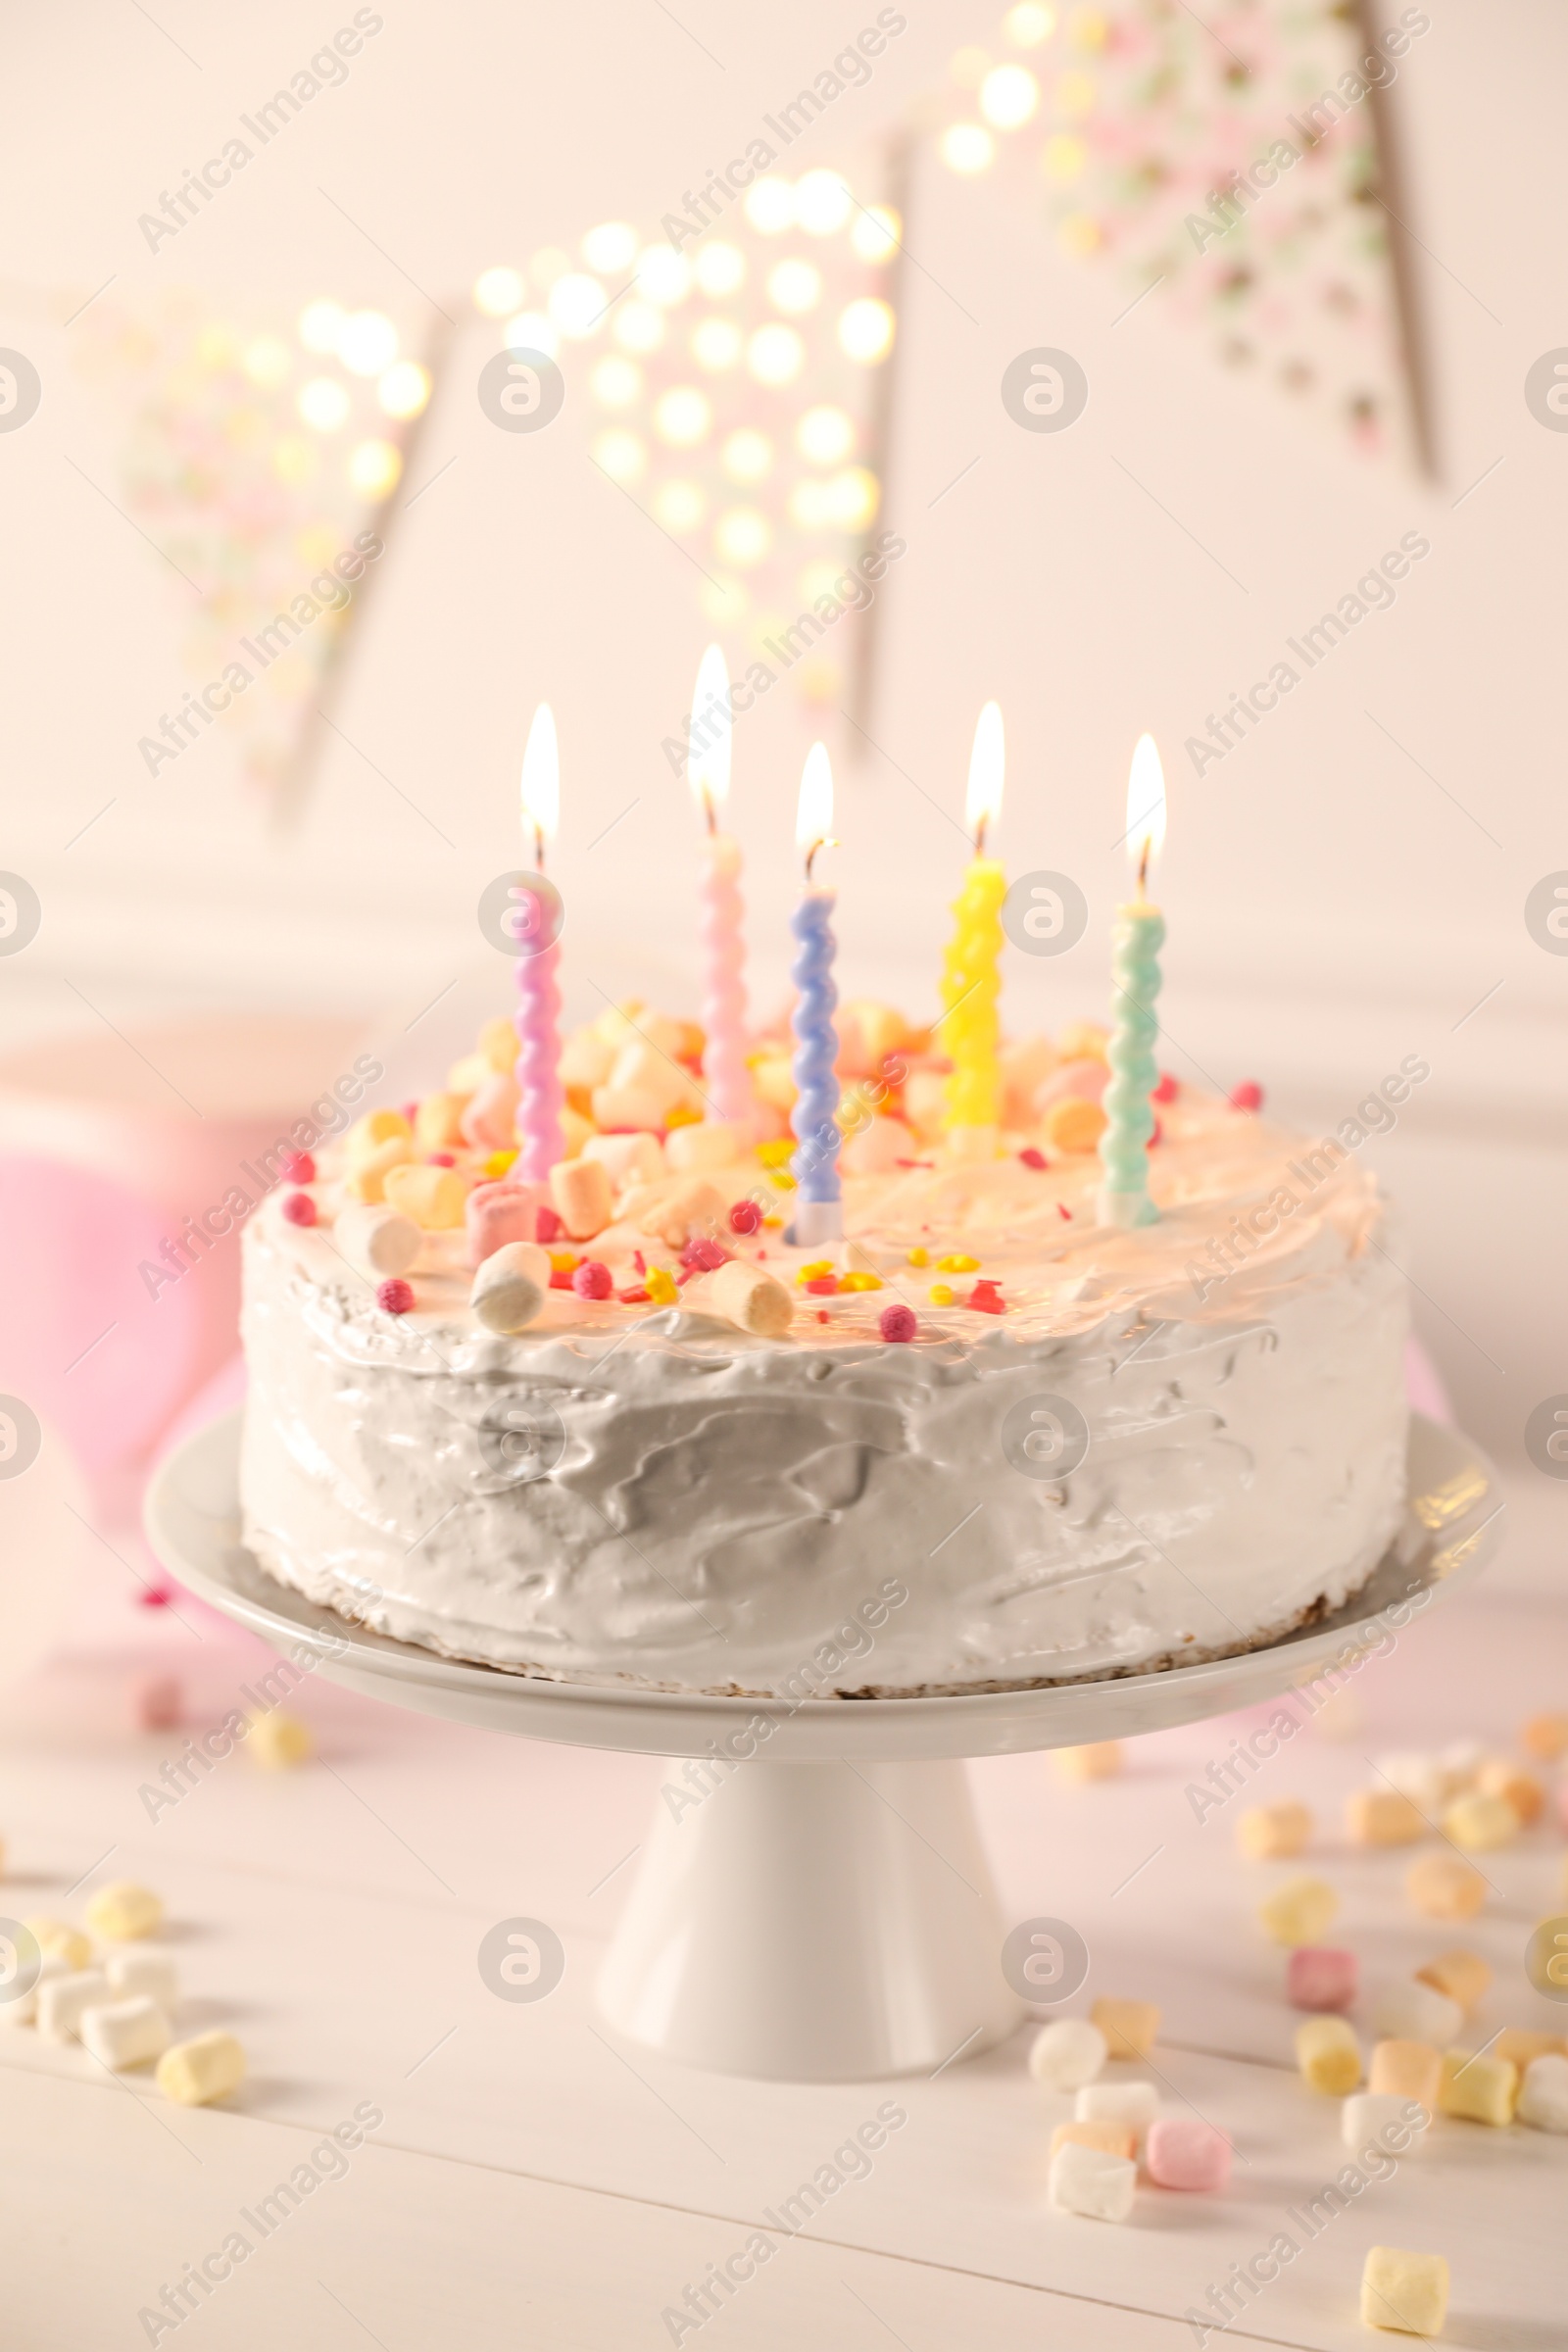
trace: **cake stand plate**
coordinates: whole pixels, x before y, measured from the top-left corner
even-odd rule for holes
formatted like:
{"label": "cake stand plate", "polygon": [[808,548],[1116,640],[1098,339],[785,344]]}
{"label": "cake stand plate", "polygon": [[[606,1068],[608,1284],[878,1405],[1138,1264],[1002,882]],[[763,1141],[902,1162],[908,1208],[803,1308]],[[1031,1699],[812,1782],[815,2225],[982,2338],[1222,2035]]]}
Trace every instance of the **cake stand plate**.
{"label": "cake stand plate", "polygon": [[607,2021],[634,2041],[712,2071],[802,2081],[866,2080],[923,2070],[1004,2037],[1024,2012],[1000,1964],[1004,1934],[959,1759],[1133,1736],[1221,1714],[1328,1679],[1490,1558],[1500,1540],[1501,1490],[1494,1467],[1462,1433],[1411,1416],[1406,1527],[1365,1588],[1337,1615],[1244,1655],[1160,1672],[1033,1690],[867,1701],[721,1698],[552,1681],[457,1661],[356,1628],[271,1579],[240,1543],[237,1414],[207,1425],[165,1460],[148,1488],[144,1521],[154,1552],[182,1585],[284,1652],[308,1647],[317,1671],[364,1694],[524,1738],[689,1759],[665,1779],[630,1893],[599,1982]]}

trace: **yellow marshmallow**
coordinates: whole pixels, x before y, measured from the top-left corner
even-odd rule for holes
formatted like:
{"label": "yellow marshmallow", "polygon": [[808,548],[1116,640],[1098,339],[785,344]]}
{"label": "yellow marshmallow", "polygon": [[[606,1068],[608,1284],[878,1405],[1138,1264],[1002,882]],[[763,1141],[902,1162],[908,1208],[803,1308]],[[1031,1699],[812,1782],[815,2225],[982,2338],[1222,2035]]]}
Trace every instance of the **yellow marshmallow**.
{"label": "yellow marshmallow", "polygon": [[412,1161],[413,1146],[405,1131],[387,1138],[351,1160],[344,1188],[352,1199],[366,1204],[379,1204],[386,1199],[385,1180],[393,1170]]}
{"label": "yellow marshmallow", "polygon": [[1141,2059],[1147,2057],[1155,2044],[1161,2013],[1156,2005],[1142,2001],[1102,1996],[1094,2002],[1091,2011],[1091,2021],[1104,2036],[1111,2059]]}
{"label": "yellow marshmallow", "polygon": [[1302,1850],[1312,1835],[1313,1817],[1307,1806],[1292,1799],[1247,1809],[1237,1823],[1237,1844],[1245,1857],[1259,1860],[1292,1858]]}
{"label": "yellow marshmallow", "polygon": [[1298,1875],[1278,1887],[1259,1905],[1258,1916],[1263,1928],[1273,1940],[1288,1947],[1315,1944],[1320,1939],[1339,1911],[1339,1893],[1323,1880]]}
{"label": "yellow marshmallow", "polygon": [[467,1193],[464,1182],[454,1169],[438,1166],[406,1164],[389,1170],[384,1180],[384,1200],[424,1231],[457,1230],[465,1225]]}
{"label": "yellow marshmallow", "polygon": [[1364,2326],[1429,2337],[1439,2335],[1445,2324],[1449,2288],[1448,2265],[1443,2257],[1378,2246],[1368,2250],[1363,2269],[1360,2298],[1360,2319]]}
{"label": "yellow marshmallow", "polygon": [[1503,1846],[1518,1837],[1521,1825],[1519,1815],[1505,1797],[1479,1789],[1463,1794],[1447,1807],[1443,1818],[1443,1830],[1453,1843],[1469,1851],[1485,1852]]}
{"label": "yellow marshmallow", "polygon": [[467,1097],[456,1092],[436,1092],[422,1099],[417,1105],[415,1123],[416,1140],[426,1151],[460,1148],[464,1143],[462,1117]]}
{"label": "yellow marshmallow", "polygon": [[1054,1761],[1057,1776],[1069,1783],[1080,1783],[1100,1780],[1119,1775],[1123,1768],[1123,1752],[1121,1741],[1109,1740],[1060,1748],[1054,1751]]}
{"label": "yellow marshmallow", "polygon": [[1330,2095],[1343,2096],[1356,2089],[1362,2079],[1362,2058],[1359,2042],[1353,2030],[1342,2016],[1323,2015],[1304,2020],[1297,2029],[1294,2042],[1300,2074],[1313,2088]]}
{"label": "yellow marshmallow", "polygon": [[1443,2053],[1439,2101],[1442,2113],[1494,2126],[1504,2126],[1511,2122],[1520,2080],[1518,2068],[1510,2061],[1490,2054],[1472,2055],[1455,2049]]}
{"label": "yellow marshmallow", "polygon": [[1472,1918],[1485,1904],[1488,1885],[1482,1875],[1463,1861],[1447,1854],[1423,1856],[1411,1866],[1404,1880],[1406,1893],[1416,1909],[1429,1917],[1447,1921]]}
{"label": "yellow marshmallow", "polygon": [[94,1893],[86,1904],[85,1918],[91,1933],[101,1941],[132,1940],[155,1934],[162,1924],[164,1909],[162,1898],[137,1883],[123,1880],[111,1883]]}
{"label": "yellow marshmallow", "polygon": [[216,2029],[169,2048],[159,2060],[156,2075],[157,2086],[165,2096],[184,2105],[206,2104],[234,2090],[244,2079],[247,2065],[243,2048],[233,2035]]}
{"label": "yellow marshmallow", "polygon": [[280,1709],[274,1708],[249,1717],[245,1744],[253,1760],[266,1769],[287,1769],[307,1761],[314,1751],[314,1739],[307,1725]]}
{"label": "yellow marshmallow", "polygon": [[32,1935],[44,1955],[54,1954],[65,1960],[73,1974],[87,1968],[91,1953],[91,1943],[87,1936],[68,1923],[44,1916],[30,1916],[22,1922],[23,1927]]}
{"label": "yellow marshmallow", "polygon": [[1429,1825],[1411,1798],[1394,1789],[1371,1789],[1354,1792],[1347,1801],[1347,1831],[1353,1842],[1376,1846],[1390,1846],[1413,1841],[1426,1835]]}
{"label": "yellow marshmallow", "polygon": [[349,1129],[344,1139],[344,1151],[351,1163],[366,1158],[388,1142],[400,1140],[408,1144],[412,1135],[410,1122],[401,1111],[388,1108],[368,1112]]}

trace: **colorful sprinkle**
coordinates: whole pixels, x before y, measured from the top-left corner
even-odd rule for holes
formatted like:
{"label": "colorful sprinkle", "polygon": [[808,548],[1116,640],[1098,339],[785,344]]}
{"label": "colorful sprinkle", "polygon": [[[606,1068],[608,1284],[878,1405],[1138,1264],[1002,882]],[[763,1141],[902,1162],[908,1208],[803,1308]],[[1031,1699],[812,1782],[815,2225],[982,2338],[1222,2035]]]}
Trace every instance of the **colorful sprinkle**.
{"label": "colorful sprinkle", "polygon": [[1017,1157],[1025,1166],[1037,1171],[1044,1171],[1050,1166],[1043,1153],[1033,1147],[1027,1147],[1018,1152]]}
{"label": "colorful sprinkle", "polygon": [[578,1297],[591,1300],[606,1299],[612,1296],[613,1285],[609,1267],[601,1261],[585,1260],[576,1267],[571,1277],[571,1288]]}
{"label": "colorful sprinkle", "polygon": [[836,1271],[831,1259],[820,1259],[804,1263],[797,1272],[797,1282],[804,1285],[817,1279],[833,1275]]}
{"label": "colorful sprinkle", "polygon": [[792,1157],[797,1147],[793,1138],[780,1138],[768,1141],[757,1147],[757,1156],[763,1166],[772,1169],[784,1166]]}
{"label": "colorful sprinkle", "polygon": [[907,1263],[915,1267],[923,1267],[929,1264],[929,1253],[923,1247],[917,1246],[907,1251]]}
{"label": "colorful sprinkle", "polygon": [[1262,1088],[1256,1082],[1249,1080],[1239,1083],[1233,1090],[1229,1099],[1232,1106],[1240,1111],[1254,1112],[1260,1110],[1264,1100]]}
{"label": "colorful sprinkle", "polygon": [[879,1331],[883,1341],[891,1343],[906,1343],[913,1340],[917,1331],[917,1320],[911,1308],[905,1303],[893,1303],[884,1308],[879,1319]]}
{"label": "colorful sprinkle", "polygon": [[415,1303],[415,1295],[412,1285],[403,1277],[392,1277],[380,1283],[376,1291],[376,1300],[378,1307],[387,1313],[400,1315],[411,1311]]}
{"label": "colorful sprinkle", "polygon": [[307,1193],[298,1191],[288,1195],[283,1200],[281,1212],[285,1220],[302,1227],[312,1227],[318,1222],[318,1212],[314,1199]]}
{"label": "colorful sprinkle", "polygon": [[483,1163],[483,1173],[489,1180],[499,1180],[511,1170],[518,1155],[517,1148],[494,1151]]}
{"label": "colorful sprinkle", "polygon": [[1004,1303],[999,1296],[995,1282],[983,1279],[972,1287],[967,1302],[970,1310],[999,1315],[1006,1311]]}
{"label": "colorful sprinkle", "polygon": [[694,1236],[684,1246],[681,1254],[681,1262],[690,1272],[698,1273],[715,1270],[729,1260],[730,1254],[718,1242],[701,1236]]}
{"label": "colorful sprinkle", "polygon": [[728,1222],[732,1231],[738,1235],[749,1235],[755,1233],[763,1222],[761,1209],[757,1202],[749,1199],[742,1199],[733,1203],[729,1211]]}
{"label": "colorful sprinkle", "polygon": [[310,1152],[301,1151],[289,1151],[283,1154],[279,1163],[279,1171],[282,1177],[292,1184],[300,1185],[312,1183],[317,1177],[316,1161]]}
{"label": "colorful sprinkle", "polygon": [[649,1269],[646,1280],[646,1290],[650,1301],[660,1305],[670,1305],[678,1302],[679,1289],[673,1274],[664,1268],[656,1266]]}
{"label": "colorful sprinkle", "polygon": [[844,1293],[860,1293],[878,1290],[883,1287],[882,1278],[870,1271],[857,1270],[845,1274],[841,1279],[840,1288]]}
{"label": "colorful sprinkle", "polygon": [[437,1151],[426,1155],[426,1164],[435,1166],[452,1167],[456,1165],[455,1155],[449,1152]]}
{"label": "colorful sprinkle", "polygon": [[828,1274],[814,1277],[806,1281],[803,1286],[808,1294],[819,1296],[832,1296],[838,1293],[840,1286],[838,1277],[832,1274]]}
{"label": "colorful sprinkle", "polygon": [[1062,1201],[1057,1201],[1058,1214],[1064,1221],[1071,1221],[1071,1212]]}
{"label": "colorful sprinkle", "polygon": [[977,1270],[980,1261],[972,1256],[961,1252],[947,1254],[938,1260],[938,1270],[942,1272],[972,1272]]}
{"label": "colorful sprinkle", "polygon": [[931,1287],[928,1295],[932,1304],[940,1306],[952,1305],[955,1294],[948,1284],[936,1284]]}
{"label": "colorful sprinkle", "polygon": [[1174,1075],[1166,1072],[1161,1074],[1156,1085],[1152,1091],[1152,1100],[1164,1103],[1174,1101],[1179,1093],[1179,1084]]}

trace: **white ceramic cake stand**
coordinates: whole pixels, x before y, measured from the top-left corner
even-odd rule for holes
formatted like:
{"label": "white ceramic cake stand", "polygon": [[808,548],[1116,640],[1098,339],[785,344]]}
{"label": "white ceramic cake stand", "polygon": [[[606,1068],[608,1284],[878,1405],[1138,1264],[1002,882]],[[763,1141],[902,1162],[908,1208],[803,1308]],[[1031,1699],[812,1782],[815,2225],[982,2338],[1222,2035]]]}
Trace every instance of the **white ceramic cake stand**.
{"label": "white ceramic cake stand", "polygon": [[1245,1655],[1153,1674],[1030,1690],[871,1701],[761,1701],[562,1684],[455,1661],[352,1627],[270,1579],[238,1541],[238,1414],[207,1426],[165,1461],[148,1491],[145,1527],[156,1553],[180,1583],[282,1650],[331,1635],[318,1670],[359,1692],[458,1721],[564,1743],[701,1760],[758,1717],[772,1725],[756,1762],[666,1776],[664,1789],[711,1791],[693,1804],[662,1796],[598,1986],[602,2013],[633,2041],[710,2071],[800,2081],[865,2080],[931,2069],[1005,2036],[1024,2012],[1000,1964],[1004,1933],[960,1761],[964,1757],[1040,1749],[1141,1734],[1228,1712],[1315,1681],[1391,1603],[1416,1601],[1483,1564],[1497,1544],[1502,1496],[1494,1468],[1464,1436],[1417,1417],[1410,1424],[1407,1530],[1365,1589],[1336,1617]]}

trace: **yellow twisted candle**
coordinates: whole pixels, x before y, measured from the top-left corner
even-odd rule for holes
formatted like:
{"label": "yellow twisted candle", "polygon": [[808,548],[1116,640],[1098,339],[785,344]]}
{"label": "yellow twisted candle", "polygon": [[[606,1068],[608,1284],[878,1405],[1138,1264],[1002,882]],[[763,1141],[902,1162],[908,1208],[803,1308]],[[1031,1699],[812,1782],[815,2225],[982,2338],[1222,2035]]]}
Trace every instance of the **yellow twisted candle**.
{"label": "yellow twisted candle", "polygon": [[987,1156],[994,1151],[1001,1117],[1000,1044],[1000,957],[1004,936],[1001,918],[1007,883],[1001,863],[984,856],[986,830],[1000,812],[1004,767],[1004,726],[998,706],[992,702],[982,710],[976,729],[970,766],[966,812],[976,851],[954,909],[957,924],[946,956],[941,990],[946,1010],[937,1030],[941,1045],[955,1066],[947,1085],[947,1128],[951,1148],[962,1155]]}

